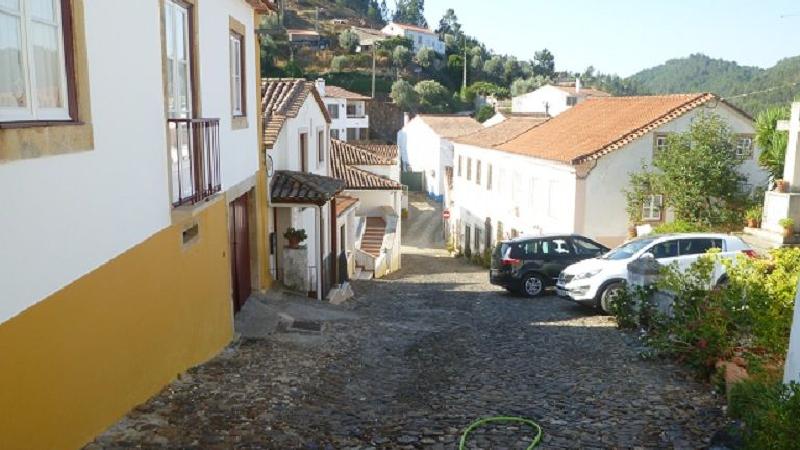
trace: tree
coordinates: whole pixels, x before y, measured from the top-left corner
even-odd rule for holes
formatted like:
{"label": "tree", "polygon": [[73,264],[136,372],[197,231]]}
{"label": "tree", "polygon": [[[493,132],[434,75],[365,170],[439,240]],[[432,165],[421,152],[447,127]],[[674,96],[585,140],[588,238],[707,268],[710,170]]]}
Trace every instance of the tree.
{"label": "tree", "polygon": [[332,58],[331,63],[331,68],[333,71],[340,72],[344,70],[348,66],[350,61],[348,57],[344,55],[337,55]]}
{"label": "tree", "polygon": [[447,60],[447,71],[449,76],[453,79],[459,79],[462,77],[464,65],[464,60],[462,56],[454,54],[450,54]]}
{"label": "tree", "polygon": [[746,179],[738,170],[743,161],[735,155],[734,137],[728,125],[717,114],[704,114],[696,116],[688,131],[668,136],[666,148],[655,153],[653,163],[656,171],[650,173],[646,170],[631,175],[631,183],[626,192],[629,213],[641,206],[630,202],[644,192],[644,182],[651,193],[663,194],[664,204],[672,209],[676,219],[696,225],[714,228],[722,228],[741,225],[743,217],[743,210],[747,205],[748,197],[740,192],[740,184]]}
{"label": "tree", "polygon": [[339,36],[339,43],[341,47],[351,53],[355,51],[360,42],[359,35],[353,31],[348,29],[342,32]]}
{"label": "tree", "polygon": [[418,95],[413,86],[408,82],[404,80],[399,80],[392,84],[390,96],[397,106],[404,111],[414,112],[418,109],[419,100]]}
{"label": "tree", "polygon": [[494,116],[496,112],[493,106],[488,104],[481,107],[476,114],[475,118],[478,122],[482,123]]}
{"label": "tree", "polygon": [[418,83],[414,86],[414,91],[417,93],[419,101],[419,111],[425,113],[445,113],[449,111],[450,94],[446,87],[435,81],[431,80],[425,80]]}
{"label": "tree", "polygon": [[553,76],[555,69],[554,55],[546,48],[534,53],[534,72],[535,74],[544,76],[549,78]]}
{"label": "tree", "polygon": [[392,16],[391,12],[387,4],[386,0],[381,0],[381,2],[379,8],[381,17],[384,22],[389,20]]}
{"label": "tree", "polygon": [[419,49],[416,55],[416,60],[418,65],[424,68],[428,68],[432,66],[436,56],[435,52],[431,48],[423,47]]}
{"label": "tree", "polygon": [[440,36],[443,40],[445,35],[452,35],[457,38],[461,35],[461,25],[458,20],[453,8],[449,8],[439,22],[439,26],[436,31]]}
{"label": "tree", "polygon": [[493,56],[488,60],[484,63],[483,70],[487,76],[496,81],[502,80],[504,68],[503,65],[503,59],[499,56]]}
{"label": "tree", "polygon": [[394,22],[416,25],[422,27],[427,27],[427,22],[424,16],[424,0],[397,0],[396,7],[393,18]]}
{"label": "tree", "polygon": [[394,65],[400,70],[408,66],[411,61],[412,57],[411,52],[406,47],[398,45],[394,49],[392,56],[392,60]]}
{"label": "tree", "polygon": [[503,75],[506,82],[510,84],[512,80],[521,76],[521,72],[519,62],[515,57],[512,56],[505,59],[503,66]]}
{"label": "tree", "polygon": [[759,164],[767,170],[774,179],[780,179],[783,175],[785,159],[785,154],[788,142],[788,134],[784,131],[777,131],[777,124],[779,120],[785,120],[790,118],[790,110],[786,107],[771,107],[758,114],[755,125],[756,131],[755,143],[761,150],[759,157]]}
{"label": "tree", "polygon": [[535,90],[547,83],[548,79],[540,75],[528,78],[518,78],[512,82],[510,89],[511,96],[519,96]]}

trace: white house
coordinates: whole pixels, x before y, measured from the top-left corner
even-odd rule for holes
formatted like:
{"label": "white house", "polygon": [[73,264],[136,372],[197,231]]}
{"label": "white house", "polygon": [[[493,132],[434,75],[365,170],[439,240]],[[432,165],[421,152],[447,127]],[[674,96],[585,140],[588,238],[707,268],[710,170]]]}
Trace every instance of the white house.
{"label": "white house", "polygon": [[267,201],[257,186],[265,180],[260,169],[256,12],[266,6],[257,0],[102,0],[20,0],[0,2],[0,190],[0,348],[0,446],[4,449],[77,449],[157,392],[179,374],[210,359],[233,338],[233,314],[252,291],[269,287],[263,216]]}
{"label": "white house", "polygon": [[[580,233],[610,246],[620,244],[627,236],[628,220],[624,190],[628,185],[630,173],[640,170],[643,163],[651,164],[653,153],[664,147],[668,134],[687,131],[696,114],[713,111],[724,119],[738,136],[737,151],[744,160],[741,170],[752,187],[766,185],[768,175],[757,164],[758,151],[753,146],[754,124],[750,117],[710,93],[641,97],[609,97],[590,99],[552,119],[518,134],[519,129],[502,129],[510,126],[511,120],[455,141],[455,172],[450,227],[461,248],[468,246],[472,252],[481,251],[498,240],[522,234],[561,233]],[[643,223],[659,224],[667,219],[662,196],[654,193],[642,210]]]}
{"label": "white house", "polygon": [[554,117],[589,98],[598,97],[607,97],[611,95],[605,92],[593,89],[581,87],[579,78],[574,84],[568,85],[545,85],[531,92],[518,96],[512,98],[512,113],[542,113]]}
{"label": "white house", "polygon": [[325,79],[319,78],[316,82],[316,87],[326,106],[331,119],[330,132],[330,139],[346,141],[369,140],[369,117],[366,112],[366,102],[371,100],[370,97],[349,91],[337,86],[326,86]]}
{"label": "white house", "polygon": [[438,201],[442,201],[444,196],[446,183],[445,176],[445,167],[453,167],[453,139],[483,129],[482,125],[471,117],[458,115],[440,115],[420,114],[408,121],[398,133],[398,146],[400,150],[402,171],[421,173],[427,194]]}
{"label": "white house", "polygon": [[397,36],[404,37],[412,41],[414,53],[418,51],[422,48],[430,48],[439,54],[444,55],[446,50],[444,42],[440,40],[438,35],[429,29],[413,25],[390,22],[381,31],[388,36]]}
{"label": "white house", "polygon": [[354,266],[365,272],[369,276],[379,277],[400,268],[403,188],[399,181],[399,160],[396,146],[382,145],[357,146],[342,141],[331,141],[332,163],[332,175],[346,182],[343,195],[358,199],[355,228],[346,227],[340,230],[340,234],[348,236],[352,241],[352,246],[355,256]]}
{"label": "white house", "polygon": [[[330,120],[324,103],[313,83],[300,79],[265,79],[262,83],[262,108],[264,116],[264,144],[269,162],[269,188],[271,212],[270,230],[272,246],[271,255],[273,276],[288,287],[318,299],[324,299],[338,281],[336,236],[332,231],[337,220],[335,198],[344,188],[344,182],[330,176],[329,126]],[[298,248],[292,248],[284,234],[291,228],[305,231],[308,239]]]}

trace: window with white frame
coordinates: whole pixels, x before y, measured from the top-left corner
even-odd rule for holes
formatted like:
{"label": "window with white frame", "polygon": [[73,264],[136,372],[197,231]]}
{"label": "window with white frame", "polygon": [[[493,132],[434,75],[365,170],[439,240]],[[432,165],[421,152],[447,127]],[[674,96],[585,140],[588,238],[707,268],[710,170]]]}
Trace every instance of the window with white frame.
{"label": "window with white frame", "polygon": [[332,119],[338,119],[339,117],[339,112],[340,108],[338,104],[330,104],[326,106],[330,115]]}
{"label": "window with white frame", "polygon": [[663,196],[659,194],[651,195],[645,196],[643,203],[642,220],[647,221],[658,221],[662,219]]}
{"label": "window with white frame", "polygon": [[70,95],[74,94],[68,91],[67,56],[65,52],[65,42],[72,36],[65,36],[62,11],[70,6],[68,0],[0,0],[0,122],[23,121],[47,121],[70,120]]}
{"label": "window with white frame", "polygon": [[459,154],[458,159],[457,176],[460,177],[462,176],[462,156],[460,155]]}
{"label": "window with white frame", "polygon": [[492,187],[493,182],[492,178],[493,174],[493,169],[492,164],[487,164],[487,190],[490,191],[492,190],[493,186]]}
{"label": "window with white frame", "polygon": [[318,163],[322,164],[325,160],[325,137],[324,139],[325,134],[324,130],[319,130],[317,134],[318,134],[317,139],[317,149]]}
{"label": "window with white frame", "polygon": [[331,129],[330,132],[331,138],[335,140],[339,140],[340,138],[340,133],[338,129]]}
{"label": "window with white frame", "polygon": [[480,160],[476,160],[476,176],[475,178],[476,184],[480,185],[481,183],[481,162]]}
{"label": "window with white frame", "polygon": [[471,179],[471,172],[472,162],[471,158],[467,158],[466,161],[466,177],[467,181],[470,181]]}
{"label": "window with white frame", "polygon": [[668,136],[665,134],[656,134],[654,137],[654,148],[655,152],[660,152],[666,150],[668,142]]}
{"label": "window with white frame", "polygon": [[194,92],[193,87],[191,65],[191,43],[192,37],[189,31],[190,27],[190,10],[182,4],[171,0],[167,0],[164,5],[165,18],[167,73],[167,110],[169,118],[191,118],[193,114],[193,109],[192,105]]}
{"label": "window with white frame", "polygon": [[243,79],[244,65],[243,36],[235,32],[231,32],[229,37],[230,51],[231,94],[232,98],[232,112],[233,116],[245,116],[245,87]]}
{"label": "window with white frame", "polygon": [[566,105],[569,106],[575,106],[577,103],[577,97],[573,96],[568,96],[566,100]]}
{"label": "window with white frame", "polygon": [[735,155],[739,158],[743,159],[748,157],[752,154],[753,144],[753,136],[738,136],[736,142],[735,151]]}

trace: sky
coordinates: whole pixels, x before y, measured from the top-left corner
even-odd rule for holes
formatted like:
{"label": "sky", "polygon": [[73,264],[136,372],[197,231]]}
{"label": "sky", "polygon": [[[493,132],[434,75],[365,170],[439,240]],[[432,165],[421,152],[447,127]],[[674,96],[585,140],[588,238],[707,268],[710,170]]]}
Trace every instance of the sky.
{"label": "sky", "polygon": [[800,54],[800,2],[787,0],[550,0],[425,0],[425,15],[431,28],[435,29],[447,9],[453,7],[465,32],[476,37],[498,53],[510,54],[529,61],[537,49],[547,48],[554,54],[557,70],[582,71],[590,65],[601,72],[629,76],[643,69],[662,64],[668,59],[703,53],[714,58],[733,60],[740,64],[768,68],[782,58]]}

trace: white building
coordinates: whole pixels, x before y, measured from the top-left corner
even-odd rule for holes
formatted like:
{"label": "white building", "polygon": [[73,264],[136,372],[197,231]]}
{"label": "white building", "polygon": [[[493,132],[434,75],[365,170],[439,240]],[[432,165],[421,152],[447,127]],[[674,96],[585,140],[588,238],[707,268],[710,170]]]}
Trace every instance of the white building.
{"label": "white building", "polygon": [[406,172],[418,172],[424,181],[424,189],[429,196],[439,201],[443,200],[446,185],[445,168],[453,166],[453,139],[483,129],[482,125],[471,117],[456,115],[438,115],[420,114],[408,121],[398,133],[398,146],[400,150],[402,170]]}
{"label": "white building", "polygon": [[[324,299],[335,284],[339,283],[336,250],[338,246],[332,231],[337,220],[334,197],[344,189],[343,181],[330,177],[329,125],[330,119],[325,106],[313,83],[300,79],[265,79],[262,83],[262,106],[265,126],[264,143],[269,164],[269,191],[271,203],[270,241],[274,243],[271,253],[273,276],[290,288],[318,299]],[[292,248],[284,235],[289,228],[306,231],[307,239],[299,248]]]}
{"label": "white building", "polygon": [[316,87],[326,106],[331,119],[330,132],[330,137],[335,140],[350,141],[364,141],[369,139],[369,117],[366,112],[366,102],[372,98],[335,86],[326,86],[325,79],[316,79]]}
{"label": "white building", "polygon": [[[684,94],[679,95],[640,97],[610,97],[591,99],[560,115],[519,134],[519,128],[511,129],[512,119],[455,141],[455,171],[450,225],[460,247],[480,251],[498,240],[522,234],[563,233],[580,233],[612,247],[626,238],[629,223],[624,192],[629,182],[629,174],[640,170],[643,164],[651,164],[653,152],[665,145],[668,134],[687,131],[694,117],[713,108],[713,112],[725,119],[738,136],[737,150],[745,160],[741,169],[752,187],[766,185],[767,175],[757,164],[758,152],[753,146],[754,127],[750,117],[711,94]],[[643,209],[642,223],[658,224],[668,219],[661,196],[655,192]]]}
{"label": "white building", "polygon": [[388,36],[397,36],[404,37],[412,41],[414,53],[418,51],[422,48],[430,48],[439,54],[444,55],[446,50],[445,43],[440,40],[438,35],[429,29],[413,25],[390,22],[381,31]]}
{"label": "white building", "polygon": [[78,449],[137,405],[144,402],[181,373],[212,358],[233,338],[233,314],[252,291],[269,287],[262,215],[267,201],[257,187],[263,180],[259,156],[258,51],[254,8],[266,6],[257,0],[101,0],[20,0],[0,3],[0,180],[0,334],[0,447],[7,449]]}
{"label": "white building", "polygon": [[512,113],[542,113],[554,117],[589,98],[598,97],[607,97],[611,94],[598,90],[587,88],[582,88],[579,80],[573,85],[546,85],[539,88],[534,91],[512,98]]}

